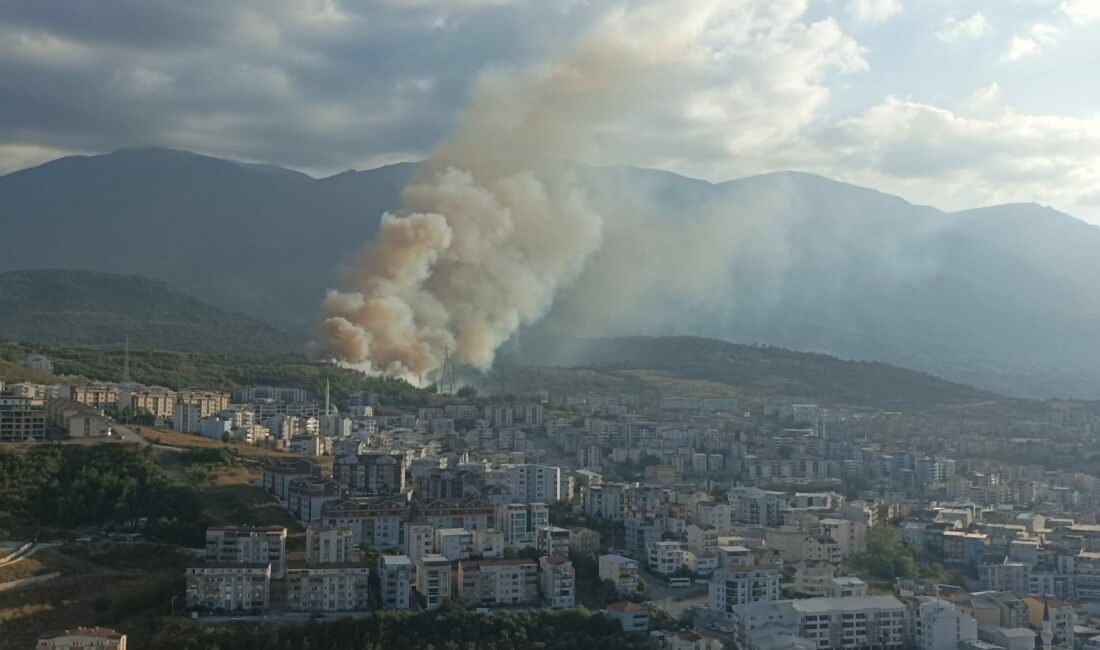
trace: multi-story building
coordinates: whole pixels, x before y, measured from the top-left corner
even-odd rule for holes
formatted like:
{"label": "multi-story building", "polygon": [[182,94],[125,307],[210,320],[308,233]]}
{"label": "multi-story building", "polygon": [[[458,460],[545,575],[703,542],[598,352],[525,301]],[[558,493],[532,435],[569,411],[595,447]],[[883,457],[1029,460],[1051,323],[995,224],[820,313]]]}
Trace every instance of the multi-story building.
{"label": "multi-story building", "polygon": [[601,580],[608,580],[614,583],[619,594],[624,595],[632,594],[637,591],[639,572],[639,566],[636,560],[619,555],[611,554],[600,555],[598,562],[598,575]]}
{"label": "multi-story building", "polygon": [[308,459],[297,459],[293,460],[276,460],[265,462],[264,469],[263,486],[267,491],[275,496],[280,501],[287,501],[289,484],[296,479],[320,479],[323,475],[323,468],[317,461]]}
{"label": "multi-story building", "polygon": [[789,507],[787,499],[783,493],[766,491],[752,487],[735,487],[728,492],[728,500],[735,514],[735,519],[741,523],[757,526],[778,527],[782,522],[783,512]]}
{"label": "multi-story building", "polygon": [[333,468],[335,478],[348,486],[351,491],[368,495],[399,494],[405,491],[406,479],[405,455],[401,452],[388,452],[373,451],[353,456],[343,456],[336,459]]}
{"label": "multi-story building", "polygon": [[774,601],[779,599],[781,594],[780,584],[781,572],[771,569],[731,568],[721,569],[713,576],[709,585],[709,607],[712,611],[722,614],[728,621],[734,618],[734,608],[743,604],[764,601]]}
{"label": "multi-story building", "polygon": [[270,600],[271,564],[266,563],[208,563],[199,567],[186,568],[186,607],[227,612],[265,610]]}
{"label": "multi-story building", "polygon": [[71,438],[104,438],[109,436],[111,432],[110,420],[99,411],[92,407],[71,399],[55,398],[45,401],[45,415],[47,425],[55,430],[63,431]]}
{"label": "multi-story building", "polygon": [[112,629],[98,627],[90,628],[78,627],[78,628],[58,633],[45,634],[39,638],[35,647],[36,650],[127,650],[127,636]]}
{"label": "multi-story building", "polygon": [[853,598],[814,598],[801,600],[761,601],[735,606],[732,613],[735,641],[742,650],[763,650],[778,634],[804,638],[816,643],[816,650],[854,650],[873,647],[882,650],[898,650],[903,646],[907,624],[907,609],[903,603],[892,596],[870,596]]}
{"label": "multi-story building", "polygon": [[601,541],[599,533],[590,529],[582,527],[570,527],[570,552],[574,557],[594,554],[600,551]]}
{"label": "multi-story building", "polygon": [[429,523],[436,528],[464,528],[471,531],[493,528],[495,510],[491,502],[484,498],[477,497],[473,498],[435,499],[418,500],[413,502],[413,521],[420,523]]}
{"label": "multi-story building", "polygon": [[402,531],[410,516],[409,502],[399,497],[384,497],[355,497],[323,503],[321,522],[323,526],[347,527],[351,529],[357,545],[367,541],[375,549],[391,549],[404,547]]}
{"label": "multi-story building", "polygon": [[307,390],[297,388],[293,388],[266,386],[247,386],[238,388],[234,392],[234,399],[239,402],[251,402],[259,400],[272,400],[278,402],[306,402],[308,398]]}
{"label": "multi-story building", "polygon": [[359,556],[352,531],[348,528],[330,527],[309,527],[306,531],[306,563],[311,564],[346,564],[352,562]]}
{"label": "multi-story building", "polygon": [[503,532],[505,545],[516,548],[536,547],[536,531],[538,527],[548,525],[549,511],[545,503],[509,503],[498,506],[496,513],[497,528]]}
{"label": "multi-story building", "polygon": [[626,486],[622,484],[606,482],[599,485],[586,485],[581,487],[581,506],[585,514],[592,517],[617,521],[622,520],[625,515],[625,502]]}
{"label": "multi-story building", "polygon": [[435,552],[435,527],[429,523],[417,523],[407,522],[405,526],[405,545],[406,555],[414,562],[424,555]]}
{"label": "multi-story building", "polygon": [[724,650],[725,647],[721,640],[715,637],[696,629],[691,630],[683,630],[679,632],[673,633],[668,637],[668,650]]}
{"label": "multi-story building", "polygon": [[206,560],[224,564],[270,564],[270,577],[277,579],[284,577],[286,566],[286,557],[285,546],[287,535],[287,528],[279,526],[255,527],[247,526],[208,527],[206,535]]}
{"label": "multi-story building", "polygon": [[473,536],[470,530],[459,528],[442,528],[435,531],[434,538],[434,546],[437,553],[446,557],[451,561],[465,560],[471,557]]}
{"label": "multi-story building", "polygon": [[441,555],[429,554],[420,558],[416,564],[416,589],[423,602],[424,609],[430,610],[437,608],[451,596],[451,581],[452,569],[450,560]]}
{"label": "multi-story building", "polygon": [[543,602],[551,608],[568,608],[574,606],[576,593],[575,572],[572,564],[565,556],[559,555],[541,557],[539,561],[539,584]]}
{"label": "multi-story building", "polygon": [[46,422],[45,411],[43,399],[5,395],[0,395],[0,442],[40,442],[45,440]]}
{"label": "multi-story building", "polygon": [[914,618],[914,625],[916,646],[921,650],[956,650],[960,642],[977,641],[977,623],[973,616],[957,610],[951,603],[932,597],[921,597]]}
{"label": "multi-story building", "polygon": [[462,561],[458,563],[457,586],[459,599],[464,605],[473,607],[481,606],[528,605],[538,602],[538,565],[533,560],[525,559],[501,560]]}
{"label": "multi-story building", "polygon": [[196,404],[178,403],[173,406],[172,424],[174,430],[185,433],[196,434],[201,433],[202,427],[202,419],[206,416],[201,415],[201,406]]}
{"label": "multi-story building", "polygon": [[685,548],[681,542],[673,541],[652,542],[648,549],[648,565],[651,571],[662,576],[668,576],[685,566],[684,557]]}
{"label": "multi-story building", "polygon": [[166,388],[156,387],[144,387],[124,386],[119,391],[118,408],[123,409],[130,409],[136,412],[143,412],[153,415],[159,420],[166,420],[172,417],[177,400],[177,394],[173,391]]}
{"label": "multi-story building", "polygon": [[413,563],[408,556],[400,555],[381,555],[378,559],[378,566],[381,602],[381,607],[388,610],[403,609],[408,609],[410,605],[410,589],[413,578]]}
{"label": "multi-story building", "polygon": [[304,523],[311,524],[320,523],[322,516],[322,510],[325,503],[336,502],[342,499],[345,495],[345,487],[340,483],[332,479],[292,479],[287,488],[286,502],[288,510],[295,518]]}
{"label": "multi-story building", "polygon": [[341,563],[315,564],[295,563],[287,567],[287,608],[292,611],[324,612],[363,611],[368,609],[369,571],[368,566],[352,563]]}
{"label": "multi-story building", "polygon": [[119,388],[113,385],[99,384],[74,386],[70,390],[71,399],[97,409],[103,410],[117,407],[119,399]]}
{"label": "multi-story building", "polygon": [[647,631],[649,619],[648,611],[644,606],[631,602],[623,602],[611,603],[606,610],[606,616],[620,625],[623,632],[636,632],[643,633]]}
{"label": "multi-story building", "polygon": [[217,391],[201,390],[192,388],[179,391],[177,398],[178,403],[198,406],[200,410],[200,418],[211,416],[228,408],[230,401],[230,394]]}
{"label": "multi-story building", "polygon": [[663,533],[663,528],[658,521],[651,519],[642,519],[629,517],[624,521],[625,541],[626,549],[630,552],[638,554],[647,553],[650,545],[661,540]]}
{"label": "multi-story building", "polygon": [[535,531],[536,539],[535,545],[540,554],[550,556],[557,555],[568,556],[570,551],[570,531],[567,529],[549,525],[537,526]]}
{"label": "multi-story building", "polygon": [[842,561],[842,557],[839,544],[830,537],[823,535],[818,535],[787,527],[766,530],[766,540],[768,548],[778,551],[785,563],[794,563],[802,561],[814,562],[819,561],[838,564]]}
{"label": "multi-story building", "polygon": [[487,474],[485,479],[492,484],[500,485],[507,489],[513,501],[528,503],[535,502],[548,503],[563,499],[561,468],[560,467],[531,464],[505,465]]}

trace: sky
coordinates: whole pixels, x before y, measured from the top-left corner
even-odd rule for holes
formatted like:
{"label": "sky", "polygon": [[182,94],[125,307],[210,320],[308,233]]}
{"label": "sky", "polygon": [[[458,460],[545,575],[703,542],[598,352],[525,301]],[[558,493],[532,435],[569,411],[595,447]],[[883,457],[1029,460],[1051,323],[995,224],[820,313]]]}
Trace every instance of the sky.
{"label": "sky", "polygon": [[954,210],[1008,202],[1040,202],[1100,225],[1100,0],[676,0],[482,0],[101,0],[90,2],[0,0],[0,174],[66,155],[151,145],[170,146],[222,157],[276,164],[318,175],[424,158],[454,128],[479,78],[503,71],[554,65],[579,40],[617,13],[663,6],[670,31],[706,12],[706,23],[674,76],[658,91],[601,116],[588,163],[654,167],[714,181],[785,169],[806,171],[900,195],[909,201]]}

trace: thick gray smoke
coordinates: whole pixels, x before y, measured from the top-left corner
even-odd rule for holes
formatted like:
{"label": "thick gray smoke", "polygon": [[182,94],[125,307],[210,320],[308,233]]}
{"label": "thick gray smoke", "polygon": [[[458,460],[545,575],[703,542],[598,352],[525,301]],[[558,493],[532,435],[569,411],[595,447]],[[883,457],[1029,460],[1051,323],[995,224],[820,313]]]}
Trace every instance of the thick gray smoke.
{"label": "thick gray smoke", "polygon": [[657,102],[668,78],[705,21],[706,11],[672,29],[649,9],[637,12],[613,12],[558,63],[515,71],[500,71],[482,75],[457,130],[436,150],[404,192],[401,212],[383,217],[379,232],[347,274],[342,290],[330,292],[323,304],[319,340],[314,344],[319,355],[403,377],[434,372],[449,352],[457,362],[487,369],[498,347],[520,328],[545,316],[560,289],[574,281],[592,253],[600,247],[604,221],[592,208],[567,162],[599,159],[600,132],[617,116],[647,100]]}

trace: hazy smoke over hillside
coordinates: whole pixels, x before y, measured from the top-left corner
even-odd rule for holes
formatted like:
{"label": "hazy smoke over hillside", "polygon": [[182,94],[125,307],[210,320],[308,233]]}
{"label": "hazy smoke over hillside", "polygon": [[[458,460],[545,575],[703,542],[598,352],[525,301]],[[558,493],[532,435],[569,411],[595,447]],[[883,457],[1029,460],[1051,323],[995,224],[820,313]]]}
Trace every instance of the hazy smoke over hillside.
{"label": "hazy smoke over hillside", "polygon": [[[314,353],[397,375],[417,375],[437,370],[448,350],[456,361],[484,368],[491,365],[496,349],[518,329],[545,316],[559,290],[576,279],[590,255],[600,247],[604,220],[592,209],[576,175],[562,162],[601,159],[600,136],[614,116],[649,102],[656,106],[711,12],[697,9],[675,26],[668,22],[670,4],[632,12],[614,12],[557,63],[514,71],[499,71],[482,75],[457,129],[433,154],[404,193],[400,214],[384,217],[377,237],[347,271],[343,289],[327,294]],[[676,2],[677,15],[684,16],[683,3]]]}

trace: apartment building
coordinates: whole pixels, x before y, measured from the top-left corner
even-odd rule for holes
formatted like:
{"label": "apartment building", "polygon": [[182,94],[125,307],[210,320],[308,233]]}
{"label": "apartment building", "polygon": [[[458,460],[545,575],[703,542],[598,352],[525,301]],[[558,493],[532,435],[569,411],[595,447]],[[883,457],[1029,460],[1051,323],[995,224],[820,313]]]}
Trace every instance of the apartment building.
{"label": "apartment building", "polygon": [[381,555],[378,559],[378,566],[381,601],[380,605],[382,609],[391,610],[401,610],[410,608],[410,591],[413,578],[414,564],[407,555]]}
{"label": "apartment building", "polygon": [[574,606],[576,592],[575,573],[573,565],[565,556],[559,555],[541,557],[539,561],[539,586],[544,604],[551,608],[569,608]]}
{"label": "apartment building", "polygon": [[303,563],[294,563],[287,567],[287,608],[292,611],[325,612],[364,611],[368,609],[369,567],[354,563],[307,564]]}
{"label": "apartment building", "polygon": [[405,527],[405,547],[406,555],[414,562],[424,555],[435,553],[435,527],[429,523],[418,523],[406,522]]}
{"label": "apartment building", "polygon": [[903,603],[892,596],[869,596],[852,598],[815,598],[800,600],[762,601],[735,606],[732,613],[735,641],[742,650],[764,650],[778,634],[804,638],[816,643],[816,650],[860,650],[873,647],[882,650],[898,650],[902,647],[907,626],[907,609]]}
{"label": "apartment building", "polygon": [[590,529],[582,527],[570,527],[570,550],[571,554],[588,555],[599,552],[601,545],[601,541],[599,533]]}
{"label": "apartment building", "polygon": [[623,519],[626,513],[625,504],[625,499],[626,488],[625,484],[620,484],[607,482],[599,485],[586,485],[581,487],[581,506],[585,514],[592,517],[618,521]]}
{"label": "apartment building", "polygon": [[323,467],[315,460],[299,459],[295,460],[272,460],[265,463],[264,468],[263,486],[267,491],[275,496],[280,501],[285,502],[288,498],[288,489],[291,482],[296,479],[320,479],[323,475]]}
{"label": "apartment building", "polygon": [[5,395],[0,395],[0,443],[7,442],[40,442],[45,440],[46,425],[45,404],[43,399]]}
{"label": "apartment building", "polygon": [[136,412],[145,412],[154,416],[159,420],[166,420],[172,417],[177,400],[177,393],[166,388],[154,387],[143,387],[125,386],[120,389],[119,393],[118,408],[123,409],[131,409]]}
{"label": "apartment building", "polygon": [[196,404],[178,403],[173,406],[172,422],[173,430],[185,433],[194,434],[200,434],[202,431],[202,421],[204,416],[201,415],[201,406]]}
{"label": "apartment building", "polygon": [[551,556],[556,555],[568,556],[570,551],[570,531],[564,528],[548,525],[536,526],[536,541],[535,545],[538,551],[543,555]]}
{"label": "apartment building", "polygon": [[428,554],[420,558],[416,564],[416,589],[423,602],[424,609],[430,610],[437,608],[451,596],[452,568],[451,561],[442,555],[434,554]]}
{"label": "apartment building", "polygon": [[415,563],[408,559],[408,555],[382,555],[378,559],[378,584],[382,599],[381,608],[386,609],[408,609]]}
{"label": "apartment building", "polygon": [[53,398],[45,402],[45,416],[47,425],[53,429],[62,431],[70,438],[107,438],[111,432],[110,420],[99,411],[92,407],[71,399]]}
{"label": "apartment building", "polygon": [[328,527],[343,527],[352,529],[355,543],[369,542],[374,549],[404,549],[404,542],[402,533],[406,522],[410,521],[410,504],[402,497],[380,497],[355,497],[326,502],[322,506],[321,525]]}
{"label": "apartment building", "polygon": [[977,623],[973,616],[957,610],[953,604],[931,597],[921,597],[915,615],[914,625],[916,646],[921,650],[956,650],[961,642],[977,641]]}
{"label": "apartment building", "polygon": [[309,527],[306,531],[306,562],[310,564],[344,564],[352,562],[358,557],[358,548],[354,541],[354,536],[350,528],[330,527]]}
{"label": "apartment building", "polygon": [[119,400],[119,388],[113,385],[99,384],[75,386],[70,389],[70,396],[73,400],[97,409],[103,410],[117,407]]}
{"label": "apartment building", "polygon": [[546,503],[509,503],[498,506],[496,513],[497,528],[503,532],[505,545],[516,548],[536,547],[536,529],[540,526],[546,526],[549,522],[549,511]]}
{"label": "apartment building", "polygon": [[446,557],[451,561],[465,560],[470,558],[472,550],[473,535],[470,531],[460,528],[442,528],[435,531],[434,536],[434,546],[437,553]]}
{"label": "apartment building", "polygon": [[247,526],[208,527],[206,535],[206,557],[208,561],[227,564],[270,564],[270,578],[279,579],[285,577],[286,563],[285,545],[287,536],[287,528],[279,526],[255,527]]}
{"label": "apartment building", "polygon": [[617,590],[620,595],[628,595],[637,591],[639,572],[639,565],[636,560],[619,555],[611,554],[600,555],[598,562],[598,575],[601,580],[608,580],[615,584]]}
{"label": "apartment building", "polygon": [[506,488],[514,501],[528,503],[535,502],[550,503],[564,498],[562,476],[560,467],[532,464],[521,464],[517,465],[505,465],[486,474],[486,481]]}
{"label": "apartment building", "polygon": [[648,565],[651,571],[662,576],[669,576],[685,565],[684,556],[685,547],[681,542],[671,541],[661,541],[650,544],[648,551]]}
{"label": "apartment building", "polygon": [[709,585],[708,605],[711,610],[721,614],[728,620],[733,620],[735,607],[748,603],[779,600],[781,593],[780,585],[781,575],[779,571],[771,569],[725,568],[719,570],[712,578]]}
{"label": "apartment building", "polygon": [[333,468],[335,478],[349,487],[351,491],[368,495],[397,494],[404,492],[406,485],[406,473],[405,456],[403,452],[373,451],[352,456],[343,456],[336,459]]}
{"label": "apartment building", "polygon": [[185,601],[188,608],[230,612],[265,610],[270,603],[271,563],[208,563],[202,566],[187,568],[185,573],[186,583]]}
{"label": "apartment building", "polygon": [[623,631],[628,633],[635,632],[643,633],[647,631],[649,619],[648,611],[644,606],[631,602],[624,602],[609,604],[604,614],[609,618],[618,623]]}
{"label": "apartment building", "polygon": [[322,517],[322,510],[325,503],[336,502],[345,496],[345,487],[340,483],[332,479],[292,479],[287,488],[287,509],[299,521],[308,524],[315,524],[320,522]]}
{"label": "apartment building", "polygon": [[530,605],[538,602],[538,565],[533,560],[525,559],[505,560],[459,561],[456,584],[458,598],[462,604],[471,607]]}
{"label": "apartment building", "polygon": [[472,531],[472,555],[482,559],[498,559],[503,557],[505,546],[503,533],[495,529],[485,529]]}
{"label": "apartment building", "polygon": [[35,650],[127,650],[127,636],[112,629],[97,627],[90,628],[78,627],[79,628],[44,635],[39,638],[35,646]]}

